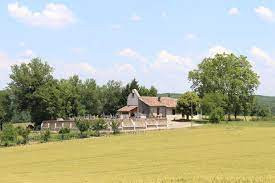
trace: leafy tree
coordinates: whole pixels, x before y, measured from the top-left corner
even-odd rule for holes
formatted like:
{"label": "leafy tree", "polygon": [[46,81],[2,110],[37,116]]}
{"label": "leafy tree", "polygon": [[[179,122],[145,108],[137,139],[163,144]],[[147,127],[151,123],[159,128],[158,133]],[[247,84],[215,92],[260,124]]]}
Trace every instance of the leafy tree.
{"label": "leafy tree", "polygon": [[110,124],[111,128],[113,132],[113,134],[118,134],[119,133],[119,129],[120,123],[118,120],[112,120]]}
{"label": "leafy tree", "polygon": [[17,131],[11,123],[8,123],[4,125],[3,128],[1,135],[1,144],[5,145],[3,146],[8,146],[15,145],[17,141],[17,135],[18,137]]}
{"label": "leafy tree", "polygon": [[101,113],[102,109],[102,107],[99,99],[100,95],[100,90],[96,83],[96,81],[92,79],[87,79],[83,84],[81,90],[81,104],[84,106],[86,114],[96,115]]}
{"label": "leafy tree", "polygon": [[212,110],[209,115],[209,118],[210,122],[214,123],[218,123],[224,119],[224,112],[222,107],[217,107],[213,109]]}
{"label": "leafy tree", "polygon": [[201,97],[208,93],[220,93],[226,96],[226,108],[224,108],[227,112],[230,121],[230,114],[234,113],[236,114],[240,111],[241,107],[238,105],[244,105],[255,92],[259,84],[259,77],[252,69],[251,65],[245,56],[240,56],[238,57],[233,54],[227,54],[218,54],[212,58],[206,58],[198,65],[198,69],[189,72],[189,80],[193,83],[192,87],[199,95]]}
{"label": "leafy tree", "polygon": [[45,94],[50,93],[55,83],[52,76],[53,68],[49,66],[49,65],[38,58],[34,58],[36,59],[32,59],[30,63],[24,63],[20,65],[16,65],[12,66],[12,72],[10,76],[12,81],[9,83],[9,87],[14,97],[14,101],[16,104],[19,111],[29,111],[33,122],[35,122],[36,126],[39,126],[43,120],[53,117],[52,115],[56,113],[56,110],[51,111],[53,106],[49,101],[45,100]]}
{"label": "leafy tree", "polygon": [[139,94],[142,96],[157,96],[157,89],[153,86],[149,89],[145,88],[147,87],[141,86],[139,89]]}
{"label": "leafy tree", "polygon": [[200,100],[198,96],[195,92],[186,92],[178,99],[177,106],[177,110],[182,113],[182,116],[186,115],[187,116],[187,120],[189,120],[189,116],[195,113],[196,113],[196,109],[199,104]]}
{"label": "leafy tree", "polygon": [[10,92],[7,90],[4,90],[0,91],[0,129],[1,131],[3,127],[3,123],[6,122],[10,122],[12,118],[13,114],[13,111],[11,101]]}
{"label": "leafy tree", "polygon": [[115,115],[118,109],[124,106],[125,104],[123,103],[122,94],[122,84],[121,82],[113,81],[114,80],[110,81],[105,85],[104,84],[101,88],[100,97],[103,111],[101,111],[105,114],[108,114]]}
{"label": "leafy tree", "polygon": [[6,114],[4,110],[3,106],[0,105],[0,129],[2,132],[3,126],[3,124],[5,120],[5,116]]}
{"label": "leafy tree", "polygon": [[61,92],[62,110],[63,117],[72,117],[83,116],[85,113],[85,108],[82,104],[81,101],[82,95],[81,97],[82,85],[83,87],[82,82],[77,75],[75,75],[66,80],[62,79],[59,83],[60,90]]}
{"label": "leafy tree", "polygon": [[30,129],[21,127],[22,126],[18,126],[16,130],[17,130],[18,135],[22,137],[22,142],[21,140],[20,144],[27,144],[29,140]]}
{"label": "leafy tree", "polygon": [[266,106],[260,106],[258,113],[258,117],[259,116],[263,118],[267,118],[272,116],[270,107]]}
{"label": "leafy tree", "polygon": [[269,106],[257,103],[258,102],[255,102],[252,108],[251,115],[253,116],[257,116],[263,118],[267,118],[272,116],[271,109]]}
{"label": "leafy tree", "polygon": [[92,130],[96,132],[96,136],[100,136],[100,131],[103,130],[107,129],[107,127],[108,127],[106,122],[103,118],[100,118],[92,120],[91,127]]}
{"label": "leafy tree", "polygon": [[49,141],[51,137],[51,133],[49,129],[47,129],[45,130],[40,132],[41,141],[44,142],[48,142]]}
{"label": "leafy tree", "polygon": [[66,135],[68,135],[70,133],[70,129],[68,128],[61,128],[58,133],[60,134],[61,140],[64,140]]}
{"label": "leafy tree", "polygon": [[204,113],[209,115],[213,110],[219,107],[224,108],[226,107],[226,102],[225,104],[226,98],[223,94],[217,93],[208,93],[202,98],[201,103],[202,106],[201,106]]}
{"label": "leafy tree", "polygon": [[78,129],[80,132],[81,139],[82,138],[87,136],[83,134],[85,133],[83,132],[87,132],[89,130],[90,126],[91,125],[89,120],[79,119],[76,121],[76,125]]}

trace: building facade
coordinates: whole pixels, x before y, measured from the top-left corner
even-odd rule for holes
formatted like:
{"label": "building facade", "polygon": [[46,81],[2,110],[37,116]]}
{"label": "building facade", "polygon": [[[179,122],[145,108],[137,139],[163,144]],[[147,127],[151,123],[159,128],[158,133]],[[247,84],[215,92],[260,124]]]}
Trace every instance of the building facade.
{"label": "building facade", "polygon": [[122,118],[162,118],[177,119],[181,118],[181,115],[176,112],[177,99],[175,99],[168,97],[156,97],[140,96],[137,90],[135,88],[129,95],[127,99],[127,105],[117,111],[121,119]]}

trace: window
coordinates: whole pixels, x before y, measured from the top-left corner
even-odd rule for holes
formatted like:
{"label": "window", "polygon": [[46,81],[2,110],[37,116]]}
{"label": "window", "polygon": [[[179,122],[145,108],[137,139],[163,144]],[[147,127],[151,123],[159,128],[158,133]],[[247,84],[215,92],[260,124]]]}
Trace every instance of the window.
{"label": "window", "polygon": [[132,98],[134,98],[134,93],[132,93]]}
{"label": "window", "polygon": [[176,110],[174,108],[172,111],[172,115],[176,115]]}

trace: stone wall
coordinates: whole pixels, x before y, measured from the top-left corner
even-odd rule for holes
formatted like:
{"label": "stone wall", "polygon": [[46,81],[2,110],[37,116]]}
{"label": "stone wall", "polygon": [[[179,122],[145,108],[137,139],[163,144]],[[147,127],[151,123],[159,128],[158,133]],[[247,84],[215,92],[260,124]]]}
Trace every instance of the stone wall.
{"label": "stone wall", "polygon": [[41,128],[42,130],[49,129],[52,131],[58,131],[62,128],[77,129],[76,126],[76,125],[75,121],[68,120],[60,121],[54,120],[51,120],[47,121],[43,121],[41,125]]}

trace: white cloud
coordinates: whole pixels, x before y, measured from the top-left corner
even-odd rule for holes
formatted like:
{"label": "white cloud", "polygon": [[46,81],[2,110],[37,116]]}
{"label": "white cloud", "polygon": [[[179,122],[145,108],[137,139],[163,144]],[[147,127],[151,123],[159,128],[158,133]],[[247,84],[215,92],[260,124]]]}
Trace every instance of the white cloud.
{"label": "white cloud", "polygon": [[230,16],[231,14],[232,16],[237,15],[240,13],[238,8],[231,8],[231,10],[230,8],[228,12]]}
{"label": "white cloud", "polygon": [[175,55],[165,50],[161,50],[163,51],[160,51],[155,62],[153,63],[152,68],[172,69],[179,70],[184,70],[192,68],[193,66],[192,62],[190,58],[186,58],[181,56]]}
{"label": "white cloud", "polygon": [[185,39],[189,40],[193,40],[198,39],[198,36],[196,34],[192,33],[189,33],[185,35]]}
{"label": "white cloud", "polygon": [[131,17],[131,20],[135,22],[141,21],[143,19],[141,17],[135,14],[134,13]]}
{"label": "white cloud", "polygon": [[87,63],[80,63],[75,65],[77,66],[77,67],[86,72],[91,74],[95,74],[96,73],[96,69],[89,64]]}
{"label": "white cloud", "polygon": [[147,62],[147,59],[134,50],[130,48],[126,48],[118,52],[118,55],[121,56],[131,58],[141,62]]}
{"label": "white cloud", "polygon": [[254,9],[254,10],[257,15],[263,19],[267,21],[274,22],[275,20],[275,16],[274,12],[270,9],[266,7],[262,6],[260,6]]}
{"label": "white cloud", "polygon": [[259,59],[264,62],[269,66],[275,67],[275,60],[273,59],[272,58],[269,54],[260,48],[259,48],[255,46],[253,47],[252,47],[250,51],[252,55],[258,59]]}
{"label": "white cloud", "polygon": [[8,10],[10,15],[19,21],[33,26],[46,27],[56,28],[60,28],[72,23],[74,23],[76,20],[74,16],[72,11],[65,5],[64,4],[52,3],[46,4],[45,8],[40,12],[35,12],[31,10],[26,6],[21,5],[18,2],[14,3],[8,4]]}
{"label": "white cloud", "polygon": [[116,65],[115,67],[118,72],[122,72],[125,73],[126,72],[131,73],[135,73],[136,71],[134,67],[130,64],[118,64],[120,65]]}
{"label": "white cloud", "polygon": [[63,78],[67,78],[69,77],[77,74],[78,75],[81,77],[85,78],[89,78],[94,77],[97,72],[97,70],[92,66],[89,63],[85,62],[81,62],[77,63],[63,63],[63,65],[59,64],[60,63],[54,64],[56,69],[57,69],[56,73],[59,77]]}
{"label": "white cloud", "polygon": [[219,45],[216,46],[214,46],[209,49],[208,57],[209,55],[209,57],[213,57],[217,54],[222,54],[224,53],[229,54],[233,52],[231,50]]}

